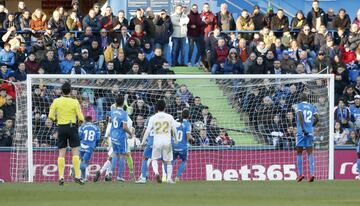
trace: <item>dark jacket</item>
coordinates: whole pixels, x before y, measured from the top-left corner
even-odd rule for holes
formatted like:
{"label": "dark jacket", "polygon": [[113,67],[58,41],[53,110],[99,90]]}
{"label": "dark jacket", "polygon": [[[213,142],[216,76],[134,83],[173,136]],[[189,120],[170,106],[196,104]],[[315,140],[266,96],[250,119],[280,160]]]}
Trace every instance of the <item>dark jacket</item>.
{"label": "dark jacket", "polygon": [[[294,29],[301,30],[303,26],[307,24],[307,18],[306,20],[305,16],[302,11],[298,11],[295,15],[296,16],[292,19],[291,24],[291,29]],[[299,19],[296,17],[298,13],[302,13],[303,14],[303,18],[301,19]]]}
{"label": "dark jacket", "polygon": [[158,43],[162,45],[168,44],[169,43],[169,39],[171,36],[173,32],[173,26],[171,21],[170,16],[166,16],[165,20],[158,16],[157,15],[154,21],[155,27],[155,44]]}
{"label": "dark jacket", "polygon": [[297,42],[300,47],[304,50],[308,49],[313,50],[314,48],[314,42],[315,36],[314,34],[310,32],[309,35],[304,35],[306,34],[302,31],[298,34],[297,38]]}
{"label": "dark jacket", "polygon": [[48,22],[48,28],[52,30],[54,35],[56,35],[58,37],[63,37],[64,33],[67,30],[65,22],[60,17],[59,21],[55,21],[53,18],[49,18],[51,19]]}
{"label": "dark jacket", "polygon": [[316,13],[312,7],[312,9],[309,13],[308,11],[307,20],[307,21],[310,27],[310,28],[314,28],[316,25],[316,20],[319,16],[321,20],[321,24],[322,24],[326,25],[326,21],[325,12],[324,13],[323,9],[319,8],[319,11],[317,12]]}
{"label": "dark jacket", "polygon": [[99,31],[101,28],[101,23],[95,16],[92,20],[88,14],[87,16],[85,16],[82,22],[83,28],[83,30],[87,29],[85,28],[89,26],[91,27],[93,31]]}
{"label": "dark jacket", "polygon": [[[189,23],[187,24],[188,30],[188,36],[191,37],[198,37],[202,34],[201,29],[202,25],[203,27],[203,23],[202,21],[199,13],[195,13],[192,11],[190,11],[189,15],[188,13]],[[194,24],[197,27],[195,28],[191,28]]]}
{"label": "dark jacket", "polygon": [[46,58],[45,59],[41,61],[41,65],[44,69],[46,74],[59,74],[61,73],[59,62],[57,59],[52,59],[54,60],[50,61]]}
{"label": "dark jacket", "polygon": [[264,63],[261,65],[259,65],[256,61],[255,59],[255,62],[249,67],[248,74],[266,74],[266,67]]}
{"label": "dark jacket", "polygon": [[162,68],[163,63],[166,61],[162,56],[154,56],[150,61],[150,70],[146,73],[151,74],[157,74]]}
{"label": "dark jacket", "polygon": [[114,64],[114,71],[115,69],[116,73],[121,74],[125,74],[130,71],[131,66],[130,62],[125,59],[123,60],[125,61],[121,61],[117,58],[116,58],[113,60]]}
{"label": "dark jacket", "polygon": [[270,28],[273,30],[279,30],[288,31],[289,29],[289,22],[288,17],[284,15],[280,20],[276,14],[271,20]]}
{"label": "dark jacket", "polygon": [[339,15],[336,16],[332,22],[334,30],[335,29],[336,29],[340,27],[347,29],[350,29],[351,23],[351,21],[349,15],[346,14],[344,18],[345,19],[341,19]]}
{"label": "dark jacket", "polygon": [[147,73],[149,71],[150,67],[150,63],[145,57],[144,60],[141,61],[141,60],[137,58],[134,62],[138,64],[139,64],[139,70],[142,74],[142,72]]}
{"label": "dark jacket", "polygon": [[255,30],[259,30],[263,29],[266,25],[266,20],[265,22],[266,16],[266,15],[262,13],[259,13],[253,16],[252,17],[253,22],[254,24]]}

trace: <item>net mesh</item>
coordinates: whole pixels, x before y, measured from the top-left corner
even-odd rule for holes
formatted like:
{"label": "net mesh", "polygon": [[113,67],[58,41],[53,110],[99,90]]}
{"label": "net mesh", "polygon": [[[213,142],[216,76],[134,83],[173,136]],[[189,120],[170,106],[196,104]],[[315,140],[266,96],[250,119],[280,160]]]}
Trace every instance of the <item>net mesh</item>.
{"label": "net mesh", "polygon": [[[296,178],[296,155],[295,148],[296,130],[295,115],[291,105],[299,103],[299,95],[304,92],[308,94],[311,103],[317,106],[320,120],[314,130],[315,148],[315,174],[318,179],[327,179],[329,164],[329,112],[328,79],[321,78],[255,79],[194,79],[188,78],[174,79],[148,79],[144,77],[137,79],[94,79],[85,76],[75,79],[58,79],[32,78],[32,94],[26,94],[26,85],[20,84],[16,85],[17,97],[16,102],[17,108],[15,148],[12,153],[11,170],[13,181],[26,181],[28,172],[27,151],[26,144],[28,140],[27,127],[32,126],[33,164],[34,181],[57,181],[57,138],[56,124],[47,118],[50,106],[53,100],[61,95],[60,87],[63,82],[70,81],[72,85],[71,95],[80,101],[83,114],[87,116],[92,116],[100,127],[102,134],[102,139],[92,157],[88,168],[90,180],[107,159],[107,146],[104,138],[107,122],[107,113],[118,95],[124,95],[128,106],[129,115],[134,123],[136,140],[130,142],[136,177],[139,176],[143,151],[138,147],[140,142],[145,120],[154,113],[154,104],[159,99],[164,99],[167,104],[167,112],[173,115],[176,120],[180,118],[182,110],[186,108],[190,110],[193,141],[189,142],[189,149],[187,166],[182,177],[183,180],[228,180],[232,179],[247,180],[288,180]],[[32,95],[32,123],[27,123],[27,95]],[[70,153],[66,158],[66,167],[65,172],[66,180],[70,181],[71,162]],[[304,172],[308,175],[306,156],[304,156]],[[125,179],[130,179],[128,170],[125,169]],[[150,179],[154,178],[150,171]]]}

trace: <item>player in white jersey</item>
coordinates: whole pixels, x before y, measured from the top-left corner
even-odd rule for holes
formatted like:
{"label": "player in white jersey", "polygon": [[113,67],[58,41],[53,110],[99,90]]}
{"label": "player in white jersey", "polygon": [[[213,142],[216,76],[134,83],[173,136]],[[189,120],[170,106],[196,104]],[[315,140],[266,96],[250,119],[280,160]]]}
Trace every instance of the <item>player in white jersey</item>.
{"label": "player in white jersey", "polygon": [[[148,137],[152,129],[154,130],[154,138],[153,143],[152,158],[151,156],[152,161],[156,161],[161,158],[162,158],[164,162],[167,166],[167,183],[174,183],[171,177],[172,175],[172,162],[173,158],[172,145],[171,137],[176,137],[177,128],[176,130],[176,122],[173,117],[173,116],[164,112],[165,110],[166,104],[164,100],[158,100],[156,104],[156,111],[159,111],[149,119],[148,127],[147,128],[142,139],[142,144],[140,145],[145,145],[147,137]],[[157,181],[161,183],[161,179],[159,175],[156,175]],[[177,140],[178,139],[174,138],[174,143],[177,144]]]}
{"label": "player in white jersey", "polygon": [[[109,137],[111,126],[111,122],[109,122],[107,126],[104,138],[108,146],[108,157],[107,161],[103,164],[102,168],[98,171],[96,173],[94,180],[94,182],[97,182],[100,177],[102,173],[106,172],[105,179],[105,181],[111,181],[111,161],[115,154],[112,147],[110,138]],[[127,159],[127,163],[129,168],[131,178],[135,181],[135,176],[134,172],[133,163],[130,146],[128,146],[126,155]],[[129,127],[133,135],[135,135],[135,129],[133,126],[133,122],[129,116],[128,117],[127,126]],[[112,110],[116,108],[116,104],[112,104],[110,108]],[[127,110],[127,106],[125,104],[124,108],[125,112]],[[132,139],[129,137],[128,137],[128,138]]]}

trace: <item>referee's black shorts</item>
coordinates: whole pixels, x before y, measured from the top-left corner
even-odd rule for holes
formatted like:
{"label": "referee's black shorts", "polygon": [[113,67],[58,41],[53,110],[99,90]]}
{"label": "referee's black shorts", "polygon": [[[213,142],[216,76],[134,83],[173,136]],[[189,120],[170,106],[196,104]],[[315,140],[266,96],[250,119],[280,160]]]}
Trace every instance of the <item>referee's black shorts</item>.
{"label": "referee's black shorts", "polygon": [[81,146],[80,145],[80,141],[78,133],[78,130],[77,126],[74,125],[70,126],[70,124],[66,124],[68,125],[59,125],[58,128],[58,149],[67,148],[69,142],[69,146],[72,148]]}

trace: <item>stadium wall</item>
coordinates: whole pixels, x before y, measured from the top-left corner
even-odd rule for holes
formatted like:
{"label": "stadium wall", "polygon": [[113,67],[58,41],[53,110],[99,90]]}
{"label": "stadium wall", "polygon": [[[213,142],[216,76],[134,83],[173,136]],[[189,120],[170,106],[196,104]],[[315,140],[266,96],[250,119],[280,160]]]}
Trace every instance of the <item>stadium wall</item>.
{"label": "stadium wall", "polygon": [[[232,149],[219,150],[213,149],[206,149],[202,148],[201,150],[194,150],[189,153],[189,158],[187,166],[183,176],[184,180],[260,180],[292,180],[296,178],[296,170],[295,161],[290,160],[295,158],[295,153],[292,151],[274,150],[268,150],[262,151],[254,150]],[[34,163],[35,174],[34,181],[55,181],[57,178],[57,167],[56,163],[57,153],[52,150],[39,149],[34,152]],[[335,151],[335,179],[354,179],[356,175],[356,153],[354,149],[339,149]],[[7,181],[11,181],[10,170],[10,165],[11,149],[7,148],[0,151],[0,179]],[[99,158],[92,160],[89,168],[90,176],[94,176],[96,172],[107,157],[107,151],[99,151]],[[132,153],[135,163],[139,163],[142,156],[142,151],[136,151]],[[327,171],[316,169],[317,173],[316,176],[320,179],[326,179]],[[315,159],[324,158],[329,158],[324,154],[328,151],[318,151],[315,155]],[[65,174],[70,181],[69,170],[70,172],[70,165],[67,165]],[[254,158],[238,158],[246,153]],[[136,164],[136,175],[140,175],[139,164]],[[45,160],[39,158],[40,153],[43,157],[45,152],[48,158]],[[129,179],[129,173],[125,170],[125,177]],[[293,156],[294,158],[290,158],[284,159],[285,155]],[[67,156],[67,162],[70,163],[70,156]],[[271,156],[270,160],[262,158]],[[320,166],[316,165],[317,169]],[[154,178],[152,175],[150,178]]]}

